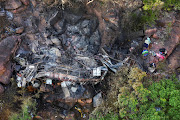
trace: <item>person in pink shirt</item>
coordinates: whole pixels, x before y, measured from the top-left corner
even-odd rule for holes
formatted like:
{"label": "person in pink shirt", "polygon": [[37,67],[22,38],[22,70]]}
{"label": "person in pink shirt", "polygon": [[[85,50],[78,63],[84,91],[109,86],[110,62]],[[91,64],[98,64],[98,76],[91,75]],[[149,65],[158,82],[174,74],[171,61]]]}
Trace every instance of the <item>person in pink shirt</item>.
{"label": "person in pink shirt", "polygon": [[167,52],[165,48],[160,48],[159,51],[159,53],[156,53],[156,56],[159,58],[161,59],[158,61],[160,61],[164,60],[167,54]]}

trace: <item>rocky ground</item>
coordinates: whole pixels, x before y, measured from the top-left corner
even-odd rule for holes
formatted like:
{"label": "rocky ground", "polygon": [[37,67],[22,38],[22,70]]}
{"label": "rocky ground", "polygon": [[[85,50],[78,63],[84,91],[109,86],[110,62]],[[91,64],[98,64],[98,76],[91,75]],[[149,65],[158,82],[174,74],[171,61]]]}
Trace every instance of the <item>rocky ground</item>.
{"label": "rocky ground", "polygon": [[[103,65],[104,56],[108,57],[107,61],[111,58],[112,62],[111,64],[121,63],[125,58],[130,57],[128,63],[129,65],[136,64],[142,69],[146,71],[149,64],[155,59],[150,55],[146,60],[142,59],[141,53],[142,51],[142,45],[144,41],[144,37],[148,36],[151,38],[152,44],[151,50],[157,52],[162,47],[166,48],[168,52],[166,57],[167,67],[176,72],[180,68],[179,57],[179,39],[180,33],[179,28],[180,14],[175,12],[169,13],[161,17],[161,19],[157,20],[155,25],[146,29],[142,29],[134,30],[130,29],[136,22],[128,15],[132,12],[139,14],[141,13],[143,4],[141,0],[129,1],[123,1],[117,4],[108,3],[108,5],[104,6],[97,2],[80,1],[76,2],[63,1],[66,3],[50,0],[9,0],[1,2],[0,21],[0,77],[0,93],[5,94],[12,83],[17,81],[24,75],[23,73],[28,66],[28,70],[32,68],[37,70],[33,73],[36,80],[30,78],[34,83],[30,82],[23,84],[23,82],[20,83],[21,87],[25,87],[34,94],[35,93],[40,92],[37,114],[39,116],[43,119],[73,119],[77,118],[82,119],[88,119],[88,115],[93,107],[94,97],[100,93],[101,93],[100,86],[105,83],[100,82],[101,78],[92,76],[92,69],[101,66],[106,66],[103,73],[105,75],[107,66],[112,72],[114,68],[108,66],[105,61]],[[47,84],[47,79],[56,79],[54,83]],[[64,88],[61,81],[71,81],[72,83],[66,83]],[[35,82],[37,81],[41,81],[41,85],[35,87]],[[154,61],[156,62],[158,67],[159,60]],[[161,74],[161,70],[156,72]],[[14,78],[14,80],[10,81],[10,78]],[[131,50],[132,46],[136,49]],[[51,71],[52,75],[48,75]],[[29,78],[27,74],[25,78]],[[81,111],[83,111],[81,116]]]}

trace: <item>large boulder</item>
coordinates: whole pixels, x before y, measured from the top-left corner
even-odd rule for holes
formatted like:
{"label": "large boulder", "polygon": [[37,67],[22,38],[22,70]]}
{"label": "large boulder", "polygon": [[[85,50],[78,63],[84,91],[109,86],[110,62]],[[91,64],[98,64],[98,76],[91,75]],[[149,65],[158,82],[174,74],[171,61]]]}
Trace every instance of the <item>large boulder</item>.
{"label": "large boulder", "polygon": [[21,0],[21,2],[25,5],[29,5],[30,1],[29,3],[29,0]]}
{"label": "large boulder", "polygon": [[7,69],[6,70],[3,75],[0,76],[0,82],[4,84],[9,84],[10,83],[10,79],[12,71],[11,67],[11,63],[8,63]]}
{"label": "large boulder", "polygon": [[19,40],[17,36],[11,36],[9,37],[8,37],[4,39],[0,42],[0,82],[4,84],[9,84],[10,80],[9,77],[10,79],[11,74],[12,70],[11,72],[11,63],[10,61],[12,57],[16,51],[21,40],[20,38]]}
{"label": "large boulder", "polygon": [[0,70],[6,69],[2,66],[6,66],[12,56],[16,51],[18,47],[18,45],[21,40],[17,38],[19,37],[16,36],[11,36],[6,38],[0,42],[0,68],[1,68]]}
{"label": "large boulder", "polygon": [[180,53],[179,55],[180,51],[180,45],[178,45],[178,46],[168,58],[168,63],[169,63],[168,67],[173,70],[177,70],[175,69],[180,68]]}
{"label": "large boulder", "polygon": [[[180,31],[179,27],[180,23],[178,22],[180,18],[180,14],[179,13],[176,17],[176,21],[173,23],[172,24],[170,33],[167,34],[169,37],[163,41],[159,39],[156,39],[153,43],[152,46],[151,50],[157,53],[158,53],[160,48],[165,48],[167,50],[167,54],[166,58],[172,54],[174,50],[180,42]],[[150,62],[153,62],[154,58],[153,56],[151,57],[150,58]],[[158,34],[158,31],[162,31],[161,33],[166,32],[165,31],[165,30],[163,31],[160,29],[158,29],[157,32]],[[162,36],[162,33],[160,37],[159,35],[159,38]],[[156,34],[155,32],[154,34]],[[176,57],[178,57],[177,55]]]}
{"label": "large boulder", "polygon": [[5,9],[11,10],[19,8],[22,4],[20,0],[7,0],[6,2]]}

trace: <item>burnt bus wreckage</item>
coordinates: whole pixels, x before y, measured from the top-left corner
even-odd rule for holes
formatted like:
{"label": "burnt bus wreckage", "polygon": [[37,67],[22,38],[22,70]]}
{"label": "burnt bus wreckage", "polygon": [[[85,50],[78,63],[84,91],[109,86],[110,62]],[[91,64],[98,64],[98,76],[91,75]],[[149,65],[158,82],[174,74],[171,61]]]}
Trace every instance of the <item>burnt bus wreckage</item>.
{"label": "burnt bus wreckage", "polygon": [[[82,83],[87,82],[92,82],[97,83],[104,79],[108,71],[109,70],[113,72],[115,72],[121,67],[129,60],[129,56],[121,62],[114,64],[113,65],[107,54],[103,55],[97,55],[96,54],[95,59],[99,60],[102,64],[102,66],[95,67],[93,68],[89,67],[83,63],[82,64],[79,60],[80,58],[83,62],[83,59],[91,59],[91,58],[79,56],[72,59],[83,67],[81,68],[74,68],[74,65],[70,66],[62,64],[62,61],[58,61],[59,57],[63,57],[60,52],[61,51],[57,48],[49,48],[51,49],[45,48],[40,48],[39,51],[33,53],[26,53],[26,55],[23,53],[24,51],[19,52],[14,58],[17,64],[21,69],[17,70],[16,69],[17,74],[16,76],[17,86],[20,87],[26,87],[27,85],[31,85],[36,88],[40,87],[41,83],[44,83],[49,85],[53,85],[53,83],[61,82],[65,81],[74,82],[78,82]],[[32,54],[28,56],[31,57],[31,62],[27,59],[28,54]],[[106,52],[103,49],[104,53]],[[91,60],[88,61],[91,62]]]}

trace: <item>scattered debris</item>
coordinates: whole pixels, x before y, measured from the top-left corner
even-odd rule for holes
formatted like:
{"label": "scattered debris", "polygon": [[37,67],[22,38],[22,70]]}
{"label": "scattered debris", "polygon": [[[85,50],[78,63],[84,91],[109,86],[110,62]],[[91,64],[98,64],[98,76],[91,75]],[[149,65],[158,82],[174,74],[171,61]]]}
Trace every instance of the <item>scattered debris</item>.
{"label": "scattered debris", "polygon": [[[127,57],[128,51],[117,54],[110,48],[116,40],[121,42],[123,31],[120,31],[119,24],[121,22],[119,18],[119,12],[115,9],[109,10],[104,16],[98,9],[88,10],[85,13],[89,12],[95,14],[96,16],[81,14],[73,14],[68,12],[62,8],[54,9],[50,12],[44,12],[41,5],[37,5],[41,1],[31,0],[7,0],[5,3],[5,8],[1,8],[0,13],[0,17],[4,17],[11,23],[0,29],[1,35],[0,48],[0,94],[4,91],[4,85],[9,84],[13,66],[18,88],[26,88],[30,91],[38,90],[41,93],[46,93],[41,97],[48,103],[61,108],[64,110],[76,109],[81,115],[81,117],[85,118],[81,108],[81,107],[74,107],[75,103],[78,103],[82,106],[93,103],[93,107],[98,107],[102,102],[102,94],[101,92],[94,96],[94,93],[88,89],[87,85],[100,83],[104,79],[108,72],[116,73],[123,65],[127,63],[130,57]],[[140,41],[142,41],[142,36],[146,35],[147,38],[142,46],[144,47],[142,52],[143,56],[147,57],[148,69],[152,74],[156,69],[156,62],[149,60],[151,56],[155,59],[166,59],[166,54],[170,56],[171,46],[167,48],[165,44],[166,50],[158,48],[163,48],[158,41],[160,37],[158,32],[160,28],[153,28],[145,31],[141,30],[136,32],[133,32],[126,37],[132,41],[130,51],[132,51],[141,45],[139,41],[135,41],[140,37]],[[22,52],[16,52],[21,42],[22,38],[27,43],[28,53],[26,54]],[[68,114],[64,112],[65,113],[52,116],[58,119],[59,115],[62,119],[74,118],[74,112]],[[178,32],[172,32],[172,39],[176,42],[171,44],[173,49],[179,42],[179,37]],[[164,27],[170,22],[161,21],[157,21],[158,26],[162,26]],[[22,12],[31,17],[22,16],[17,13]],[[90,0],[92,1],[87,2],[87,7],[96,1]],[[57,0],[44,1],[44,2],[57,2]],[[12,57],[15,63],[11,65],[11,59]],[[114,48],[118,51],[121,51],[121,48]],[[107,48],[108,54],[102,47]],[[26,37],[20,38],[24,33]],[[154,37],[157,41],[155,46]],[[110,56],[112,51],[113,53],[113,57]],[[29,41],[25,38],[29,37]],[[172,20],[170,23],[176,21]],[[130,65],[135,63],[130,63]]]}
{"label": "scattered debris", "polygon": [[61,86],[64,93],[65,99],[69,97],[70,97],[70,93],[67,87],[69,83],[70,84],[72,83],[68,82],[65,81],[61,83]]}
{"label": "scattered debris", "polygon": [[83,117],[82,110],[79,108],[75,107],[75,108],[79,113],[80,111],[81,117]]}
{"label": "scattered debris", "polygon": [[103,100],[102,98],[102,94],[100,93],[97,94],[97,95],[93,97],[93,107],[97,107],[102,104]]}
{"label": "scattered debris", "polygon": [[156,69],[156,64],[155,63],[151,63],[148,68],[148,69],[152,74]]}
{"label": "scattered debris", "polygon": [[[37,48],[34,46],[32,58],[32,59],[37,61],[34,63],[22,57],[23,55],[18,54],[14,59],[16,61],[23,67],[25,67],[25,69],[18,71],[17,77],[18,87],[25,87],[27,83],[31,83],[32,85],[34,80],[41,79],[41,84],[43,81],[47,84],[52,84],[54,80],[66,81],[77,82],[89,82],[87,81],[95,82],[99,82],[104,79],[105,76],[108,70],[109,69],[114,72],[115,72],[126,63],[128,59],[125,60],[114,65],[111,62],[111,61],[107,55],[102,55],[102,59],[100,54],[100,57],[99,55],[100,61],[101,61],[103,66],[100,66],[96,68],[85,67],[87,68],[79,71],[73,70],[72,68],[68,68],[68,66],[61,65],[61,61],[58,60],[63,57],[59,49],[54,47],[50,48],[45,47]],[[62,81],[61,86],[66,85]],[[86,60],[84,58],[80,60]],[[78,61],[74,61],[79,63],[81,63]],[[35,51],[34,48],[38,50]],[[55,72],[55,71],[59,71],[60,72]],[[63,88],[64,89],[67,87]]]}

